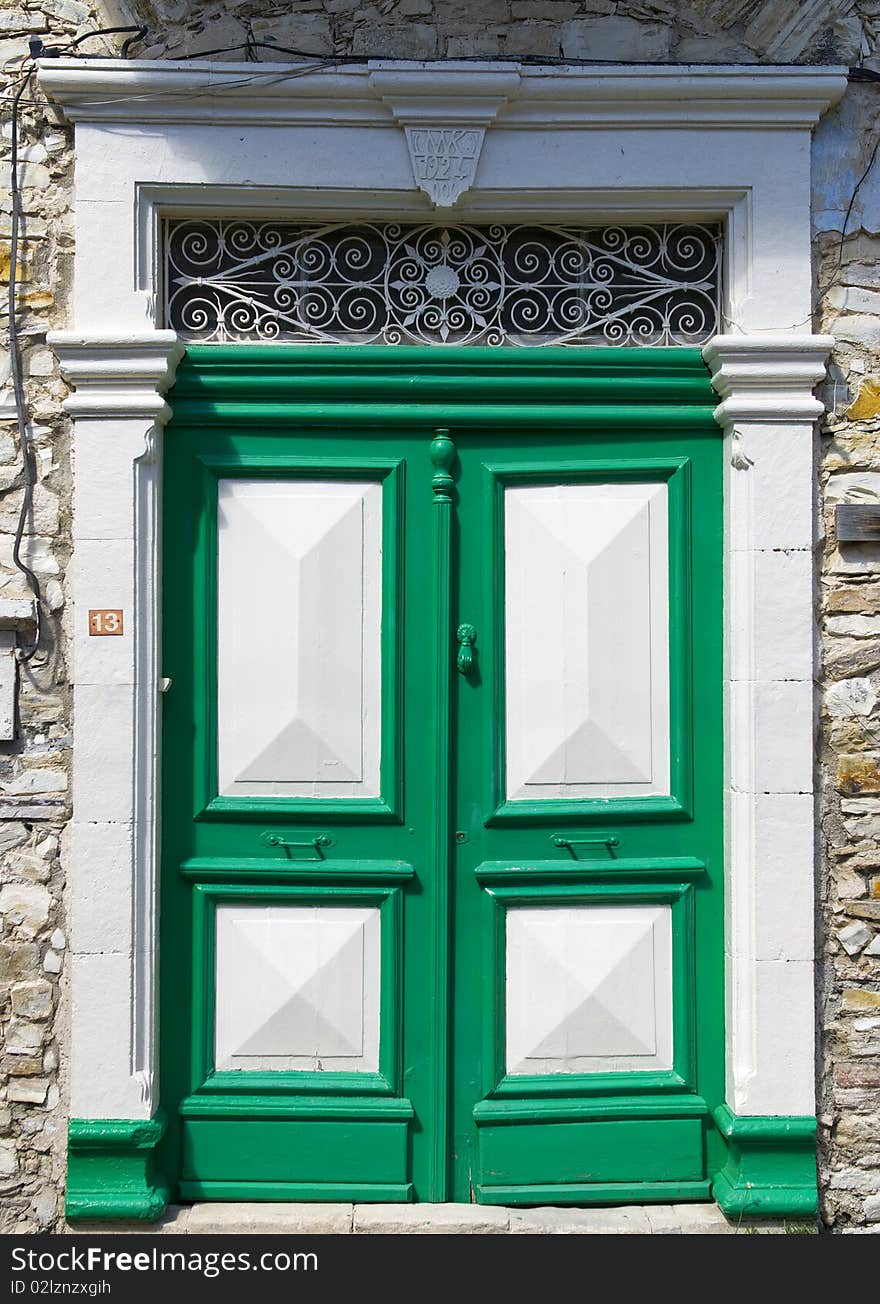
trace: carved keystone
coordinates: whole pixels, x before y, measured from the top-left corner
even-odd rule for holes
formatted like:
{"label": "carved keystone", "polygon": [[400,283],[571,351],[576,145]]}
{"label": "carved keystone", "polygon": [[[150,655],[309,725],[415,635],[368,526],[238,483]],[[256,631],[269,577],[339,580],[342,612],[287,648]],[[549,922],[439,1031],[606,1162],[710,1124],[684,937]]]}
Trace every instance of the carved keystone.
{"label": "carved keystone", "polygon": [[437,207],[451,207],[473,183],[485,135],[485,128],[472,126],[462,127],[419,126],[404,128],[415,181]]}

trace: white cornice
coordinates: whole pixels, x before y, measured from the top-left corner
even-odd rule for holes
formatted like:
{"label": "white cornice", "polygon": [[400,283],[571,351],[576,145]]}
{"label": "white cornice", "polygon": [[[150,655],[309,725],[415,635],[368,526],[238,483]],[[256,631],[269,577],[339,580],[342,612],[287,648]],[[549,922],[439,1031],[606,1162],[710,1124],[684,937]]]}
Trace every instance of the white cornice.
{"label": "white cornice", "polygon": [[489,122],[517,129],[615,127],[782,129],[812,127],[823,112],[845,92],[846,68],[677,65],[530,66],[517,63],[422,63],[375,61],[305,73],[302,65],[118,60],[57,59],[40,63],[40,87],[75,121],[242,123],[273,125],[379,123],[425,119]]}
{"label": "white cornice", "polygon": [[72,331],[50,332],[46,340],[59,359],[63,377],[76,388],[63,405],[73,417],[147,417],[156,423],[165,424],[172,412],[162,396],[173,383],[177,365],[186,350],[172,330],[158,330],[128,336],[88,334]]}
{"label": "white cornice", "polygon": [[713,413],[720,424],[728,426],[738,421],[779,422],[816,419],[825,409],[813,393],[814,387],[824,378],[827,359],[834,345],[833,337],[822,335],[768,335],[717,335],[703,349],[703,357],[710,369],[712,384],[722,401]]}

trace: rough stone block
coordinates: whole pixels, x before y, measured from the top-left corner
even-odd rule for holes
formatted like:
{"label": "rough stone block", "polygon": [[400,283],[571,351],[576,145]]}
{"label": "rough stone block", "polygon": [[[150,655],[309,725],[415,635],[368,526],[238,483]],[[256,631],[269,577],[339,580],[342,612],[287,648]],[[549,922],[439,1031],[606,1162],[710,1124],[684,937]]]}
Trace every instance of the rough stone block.
{"label": "rough stone block", "polygon": [[626,17],[577,18],[564,23],[561,30],[562,55],[572,59],[662,61],[668,57],[671,44],[671,29],[664,24],[640,22]]}
{"label": "rough stone block", "polygon": [[842,993],[842,1010],[845,1012],[860,1013],[880,1011],[880,993],[864,989],[854,988],[856,989],[845,989]]}
{"label": "rough stone block", "polygon": [[7,884],[0,888],[0,913],[7,917],[8,923],[21,924],[35,933],[45,926],[48,921],[53,898],[47,888],[39,884],[27,883],[25,884]]}
{"label": "rough stone block", "polygon": [[12,1177],[17,1173],[18,1165],[18,1160],[15,1142],[0,1142],[0,1178],[8,1178]]}
{"label": "rough stone block", "polygon": [[856,583],[835,588],[828,591],[825,596],[825,609],[830,612],[846,612],[875,611],[880,609],[880,584]]}
{"label": "rough stone block", "polygon": [[537,57],[544,56],[556,59],[560,54],[560,44],[559,29],[557,25],[549,22],[525,20],[514,24],[507,31],[504,41],[504,54],[510,56],[520,55]]}
{"label": "rough stone block", "polygon": [[38,965],[38,947],[32,943],[20,943],[0,942],[0,984],[13,982],[33,976]]}
{"label": "rough stone block", "polygon": [[[333,52],[333,37],[329,18],[325,14],[311,13],[302,13],[291,15],[252,20],[252,28],[256,39],[269,44],[275,44],[311,54],[327,55]],[[271,55],[271,51],[263,49],[259,53],[264,58]],[[291,55],[280,55],[282,59],[290,60]]]}
{"label": "rough stone block", "polygon": [[872,901],[858,902],[847,905],[846,909],[846,913],[852,917],[880,922],[880,902]]}
{"label": "rough stone block", "polygon": [[357,27],[353,33],[352,52],[366,57],[389,58],[429,59],[437,56],[438,38],[436,27],[423,23],[413,23],[402,26],[398,24],[385,23],[381,24],[367,24]]}
{"label": "rough stone block", "polygon": [[873,935],[870,929],[860,921],[855,921],[838,931],[837,938],[848,955],[856,955],[871,941]]}
{"label": "rough stone block", "polygon": [[862,793],[880,793],[880,753],[874,752],[841,755],[838,759],[838,786],[841,792],[850,795],[856,795]]}
{"label": "rough stone block", "polygon": [[856,313],[880,313],[880,292],[866,288],[839,285],[833,287],[827,294],[826,302],[831,306],[839,310]]}
{"label": "rough stone block", "polygon": [[[37,484],[33,492],[32,505],[28,517],[28,532],[49,536],[57,535],[59,522],[59,496],[41,484]],[[0,531],[13,534],[17,527],[20,510],[20,503],[16,497],[15,502],[6,497],[0,503]]]}
{"label": "rough stone block", "polygon": [[9,1054],[0,1061],[0,1071],[9,1074],[11,1078],[29,1078],[37,1076],[43,1072],[43,1058],[42,1054],[30,1055],[13,1055]]}
{"label": "rough stone block", "polygon": [[7,35],[20,33],[25,34],[45,30],[46,23],[44,14],[33,10],[27,12],[18,8],[7,8],[0,11],[0,34]]}
{"label": "rough stone block", "polygon": [[749,46],[733,38],[721,39],[716,35],[686,36],[679,40],[674,51],[676,62],[683,63],[728,62],[736,64],[748,64],[756,61],[756,56]]}
{"label": "rough stone block", "polygon": [[63,22],[79,25],[87,21],[90,15],[89,7],[78,0],[44,0],[42,7],[46,14],[51,15]]}
{"label": "rough stone block", "polygon": [[876,638],[880,633],[880,616],[872,615],[840,615],[827,617],[825,624],[827,632],[832,635],[859,638]]}
{"label": "rough stone block", "polygon": [[878,322],[876,317],[863,314],[842,315],[834,324],[834,335],[840,341],[858,345],[873,350],[877,348],[878,334]]}
{"label": "rough stone block", "polygon": [[481,32],[465,36],[451,35],[446,39],[445,50],[447,58],[454,59],[475,56],[490,58],[502,56],[504,51],[504,37],[503,32]]}
{"label": "rough stone block", "polygon": [[[511,7],[511,14],[514,20],[521,19],[545,19],[558,23],[562,20],[572,18],[578,13],[578,4],[573,0],[513,0]],[[609,2],[607,12],[613,12],[613,6]]]}
{"label": "rough stone block", "polygon": [[832,717],[869,716],[877,703],[877,696],[870,679],[862,677],[839,680],[827,687],[824,698],[826,709]]}
{"label": "rough stone block", "polygon": [[46,1103],[50,1084],[47,1079],[25,1078],[10,1080],[7,1090],[8,1101],[12,1102],[41,1105]]}
{"label": "rough stone block", "polygon": [[14,1056],[27,1056],[39,1051],[45,1034],[45,1029],[38,1023],[34,1023],[18,1018],[13,1018],[6,1027],[5,1047],[7,1054]]}
{"label": "rough stone block", "polygon": [[852,421],[865,420],[871,420],[880,418],[880,377],[872,375],[866,377],[859,389],[854,401],[846,411],[846,416]]}

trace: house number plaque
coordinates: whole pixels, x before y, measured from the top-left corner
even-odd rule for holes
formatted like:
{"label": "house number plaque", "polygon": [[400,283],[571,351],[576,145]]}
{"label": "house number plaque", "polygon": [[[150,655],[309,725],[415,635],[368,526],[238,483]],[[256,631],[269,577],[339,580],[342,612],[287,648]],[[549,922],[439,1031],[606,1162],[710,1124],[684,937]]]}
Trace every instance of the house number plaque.
{"label": "house number plaque", "polygon": [[89,629],[89,636],[114,636],[123,634],[123,609],[90,609],[88,613]]}

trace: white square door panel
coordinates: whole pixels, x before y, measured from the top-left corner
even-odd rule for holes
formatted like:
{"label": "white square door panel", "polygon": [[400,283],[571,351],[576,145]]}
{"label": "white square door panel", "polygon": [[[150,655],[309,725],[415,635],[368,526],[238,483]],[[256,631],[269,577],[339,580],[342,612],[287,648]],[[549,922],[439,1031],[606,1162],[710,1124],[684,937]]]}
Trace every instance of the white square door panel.
{"label": "white square door panel", "polygon": [[216,909],[215,1066],[217,1070],[337,1071],[374,1072],[378,1070],[380,1005],[380,921],[378,908],[275,905],[220,904]]}
{"label": "white square door panel", "polygon": [[664,905],[577,905],[509,908],[506,918],[506,1069],[509,1074],[575,1074],[669,1070],[672,1066],[672,1008],[671,909]]}
{"label": "white square door panel", "polygon": [[268,797],[377,797],[380,793],[382,492],[380,484],[311,480],[254,480],[220,479],[218,491],[218,766],[220,795]]}
{"label": "white square door panel", "polygon": [[665,483],[591,483],[507,488],[505,494],[505,641],[507,798],[524,800],[606,798],[669,794],[670,784],[668,538],[668,497]]}

